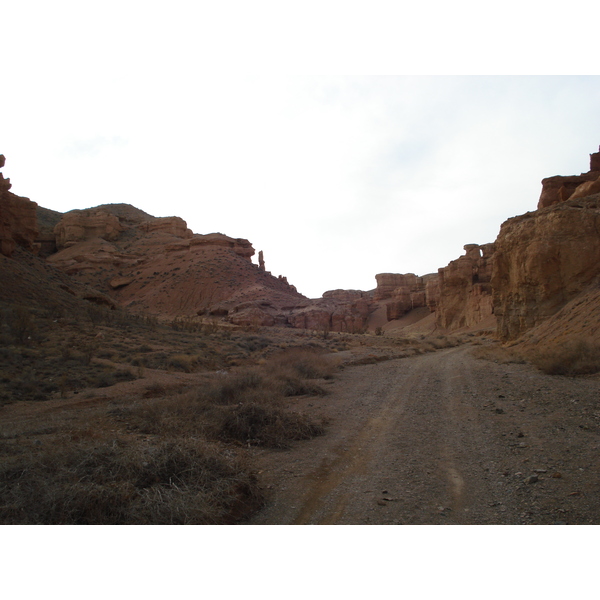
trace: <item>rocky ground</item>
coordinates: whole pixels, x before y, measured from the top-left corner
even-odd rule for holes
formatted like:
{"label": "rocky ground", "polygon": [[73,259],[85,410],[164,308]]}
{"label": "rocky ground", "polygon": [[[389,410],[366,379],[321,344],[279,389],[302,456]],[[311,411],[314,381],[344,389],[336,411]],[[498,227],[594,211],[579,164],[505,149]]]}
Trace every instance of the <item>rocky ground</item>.
{"label": "rocky ground", "polygon": [[248,523],[252,524],[600,524],[600,396],[599,377],[571,378],[546,375],[527,364],[500,364],[475,358],[471,344],[419,356],[346,368],[330,386],[331,395],[316,399],[297,399],[298,408],[330,420],[327,435],[298,444],[291,451],[253,450],[260,480],[269,495],[269,504]]}

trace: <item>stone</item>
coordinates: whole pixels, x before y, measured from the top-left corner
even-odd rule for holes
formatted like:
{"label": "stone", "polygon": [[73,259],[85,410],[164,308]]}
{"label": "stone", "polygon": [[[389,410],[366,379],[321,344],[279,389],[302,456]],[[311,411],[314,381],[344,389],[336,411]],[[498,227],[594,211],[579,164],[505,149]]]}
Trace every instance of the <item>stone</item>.
{"label": "stone", "polygon": [[540,324],[556,313],[567,303],[589,287],[600,274],[600,198],[581,198],[563,202],[507,220],[501,227],[492,261],[492,280],[493,310],[497,320],[497,334],[502,341],[514,340],[530,329]]}
{"label": "stone", "polygon": [[[0,173],[0,254],[11,258],[16,247],[19,246],[35,254],[40,250],[37,240],[39,234],[36,211],[37,204],[27,198],[18,196],[9,191],[11,187],[10,180],[5,178]],[[0,154],[0,169],[5,165],[5,156]]]}
{"label": "stone", "polygon": [[193,234],[190,229],[187,228],[187,224],[181,217],[164,217],[162,218],[155,218],[149,221],[143,222],[139,226],[145,233],[153,233],[155,232],[166,233],[173,236],[186,239],[191,238]]}
{"label": "stone", "polygon": [[[542,180],[542,190],[537,208],[542,209],[573,198],[576,191],[579,190],[578,194],[575,198],[580,197],[582,185],[595,182],[600,176],[600,152],[590,155],[590,171],[579,175],[565,176],[553,176]],[[586,195],[590,193],[586,191]]]}
{"label": "stone", "polygon": [[496,246],[492,243],[483,245],[469,244],[464,246],[465,254],[456,260],[449,263],[447,267],[439,269],[439,298],[436,303],[436,322],[438,326],[450,331],[466,327],[474,327],[489,317],[493,314],[492,289],[492,259]]}
{"label": "stone", "polygon": [[54,233],[56,237],[56,245],[59,250],[70,247],[78,243],[97,238],[103,239],[109,241],[117,240],[123,230],[118,217],[103,210],[92,209],[88,210],[75,210],[65,214],[60,221],[54,228]]}
{"label": "stone", "polygon": [[213,233],[204,235],[194,235],[190,240],[190,250],[200,247],[208,247],[206,246],[229,248],[233,250],[237,254],[245,258],[249,261],[256,252],[248,240],[239,238],[232,238],[220,233]]}
{"label": "stone", "polygon": [[588,181],[579,185],[570,197],[571,200],[584,197],[595,194],[600,193],[600,175],[598,178],[592,181]]}
{"label": "stone", "polygon": [[116,277],[110,280],[109,284],[112,289],[118,289],[128,285],[136,279],[132,277]]}
{"label": "stone", "polygon": [[385,302],[387,321],[398,320],[407,313],[417,308],[429,306],[436,307],[439,293],[438,274],[430,274],[420,277],[412,273],[404,274],[383,273],[376,275],[377,286],[374,296],[374,302]]}
{"label": "stone", "polygon": [[364,331],[367,326],[368,319],[373,309],[373,298],[371,293],[354,290],[332,290],[324,293],[322,298],[312,300],[306,305],[293,310],[287,318],[288,322],[292,327],[315,330],[323,332],[327,331],[356,333]]}

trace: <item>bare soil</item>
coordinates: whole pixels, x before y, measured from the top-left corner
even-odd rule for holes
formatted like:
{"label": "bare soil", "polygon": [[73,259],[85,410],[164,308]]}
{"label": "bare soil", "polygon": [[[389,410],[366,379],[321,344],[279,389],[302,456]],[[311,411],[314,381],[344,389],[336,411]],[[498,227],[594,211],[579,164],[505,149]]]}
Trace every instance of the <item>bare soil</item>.
{"label": "bare soil", "polygon": [[261,484],[268,494],[268,504],[247,523],[256,524],[600,524],[600,380],[597,376],[570,378],[545,375],[527,364],[500,364],[472,357],[472,346],[462,346],[429,354],[345,368],[330,385],[330,396],[296,399],[297,408],[330,421],[326,436],[298,443],[290,450],[276,451],[256,448],[251,450]]}

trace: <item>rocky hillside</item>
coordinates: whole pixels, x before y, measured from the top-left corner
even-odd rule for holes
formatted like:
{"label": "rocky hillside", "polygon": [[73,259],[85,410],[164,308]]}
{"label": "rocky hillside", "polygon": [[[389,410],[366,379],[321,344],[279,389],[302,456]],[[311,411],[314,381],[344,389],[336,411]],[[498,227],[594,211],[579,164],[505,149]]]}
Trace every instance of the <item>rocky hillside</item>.
{"label": "rocky hillside", "polygon": [[67,212],[53,228],[58,252],[47,257],[48,262],[78,281],[94,287],[112,297],[118,305],[139,312],[172,317],[190,317],[198,315],[227,316],[231,313],[232,321],[241,324],[251,321],[261,325],[276,324],[280,312],[304,305],[307,299],[282,277],[275,277],[250,260],[256,252],[246,239],[235,239],[219,233],[204,235],[194,234],[183,219],[176,217],[156,218],[128,205],[101,205],[89,210]]}
{"label": "rocky hillside", "polygon": [[377,288],[373,291],[333,290],[312,301],[298,292],[283,276],[276,277],[266,270],[263,253],[259,252],[258,265],[251,260],[256,252],[248,240],[231,238],[221,233],[195,234],[180,217],[156,218],[128,204],[109,204],[63,214],[43,208],[8,191],[11,183],[0,175],[0,237],[2,254],[9,259],[19,246],[80,286],[80,294],[137,312],[156,316],[218,319],[238,325],[283,326],[330,331],[358,332],[381,327],[384,331],[400,333],[423,326],[443,332],[496,328],[500,340],[514,340],[572,309],[578,314],[598,312],[592,308],[600,275],[600,152],[590,155],[590,171],[579,175],[544,178],[537,210],[506,220],[495,243],[465,245],[465,254],[434,273],[426,275],[384,273],[376,275]]}
{"label": "rocky hillside", "polygon": [[[20,246],[34,253],[38,253],[39,247],[35,244],[38,234],[36,212],[37,204],[26,198],[17,196],[9,191],[11,187],[10,179],[6,179],[0,173],[0,254],[7,257],[11,257],[16,247]],[[0,169],[5,166],[5,155],[0,155]]]}
{"label": "rocky hillside", "polygon": [[[322,299],[310,300],[301,294],[282,276],[276,277],[266,270],[263,252],[259,252],[258,265],[252,261],[255,251],[249,240],[232,238],[220,233],[194,234],[180,217],[156,218],[128,204],[107,204],[84,210],[75,210],[64,214],[37,206],[37,204],[8,192],[10,182],[2,178],[2,247],[4,256],[10,257],[18,245],[27,250],[39,261],[31,277],[23,275],[23,280],[36,279],[41,271],[65,274],[79,296],[122,307],[134,312],[172,318],[176,317],[219,319],[236,325],[269,326],[277,325],[311,329],[354,332],[364,330],[372,307],[372,293],[339,290],[326,293]],[[42,293],[54,293],[45,288],[41,277],[36,288]],[[13,300],[19,301],[18,286],[12,287]],[[25,266],[19,253],[20,268],[30,269],[32,260]],[[19,266],[11,263],[11,274]]]}
{"label": "rocky hillside", "polygon": [[[387,302],[389,320],[401,318],[410,307],[427,306],[435,313],[437,327],[449,331],[471,328],[494,322],[498,337],[504,341],[515,340],[556,315],[552,322],[555,329],[559,327],[558,321],[577,309],[578,319],[585,313],[596,314],[592,306],[597,295],[595,288],[600,277],[600,152],[590,155],[590,172],[572,176],[556,176],[544,179],[537,210],[508,220],[503,224],[496,242],[482,246],[466,245],[464,255],[438,271],[437,277],[428,275],[426,288],[423,279],[412,275],[379,274],[376,298]],[[587,325],[590,331],[598,325],[590,315]],[[581,329],[580,325],[572,324],[564,333]],[[540,331],[550,334],[547,327]],[[584,294],[585,302],[579,300]]]}

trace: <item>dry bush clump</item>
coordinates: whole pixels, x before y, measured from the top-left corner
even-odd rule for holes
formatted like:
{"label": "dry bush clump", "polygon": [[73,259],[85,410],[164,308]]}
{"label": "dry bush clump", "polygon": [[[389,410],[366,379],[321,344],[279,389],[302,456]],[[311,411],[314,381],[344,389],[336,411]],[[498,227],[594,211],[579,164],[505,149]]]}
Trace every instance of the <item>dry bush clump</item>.
{"label": "dry bush clump", "polygon": [[271,358],[268,364],[268,370],[272,373],[290,372],[304,379],[331,379],[336,370],[340,362],[316,349],[294,348],[289,348],[279,353]]}
{"label": "dry bush clump", "polygon": [[199,524],[233,522],[257,509],[262,504],[262,497],[254,478],[234,455],[224,453],[208,443],[189,438],[176,438],[154,444],[135,445],[105,441],[100,444],[87,442],[52,448],[35,455],[28,454],[15,457],[0,468],[0,523],[9,524]]}
{"label": "dry bush clump", "polygon": [[220,427],[219,433],[222,438],[250,444],[262,445],[277,448],[287,448],[290,441],[309,439],[324,433],[324,427],[305,415],[286,411],[269,403],[256,403],[241,404],[231,409],[225,414]]}
{"label": "dry bush clump", "polygon": [[440,335],[433,338],[429,338],[428,341],[436,350],[459,346],[459,340],[454,337]]}
{"label": "dry bush clump", "polygon": [[486,360],[500,364],[522,364],[526,362],[522,355],[515,348],[507,348],[499,345],[487,346],[479,345],[471,351],[472,356],[479,359]]}
{"label": "dry bush clump", "polygon": [[245,444],[281,448],[288,447],[291,441],[310,438],[324,433],[324,425],[306,416],[286,409],[284,398],[301,395],[323,395],[326,391],[314,381],[302,378],[297,374],[332,376],[332,365],[312,352],[305,355],[294,350],[291,355],[303,359],[296,362],[285,352],[263,366],[241,370],[237,372],[216,374],[209,378],[195,392],[159,397],[137,404],[122,407],[114,414],[132,424],[142,433],[157,435],[198,435],[217,441],[228,442],[235,441]]}
{"label": "dry bush clump", "polygon": [[556,344],[542,349],[532,348],[525,350],[525,357],[542,371],[547,374],[572,376],[592,374],[600,372],[600,343],[592,338],[579,338]]}

